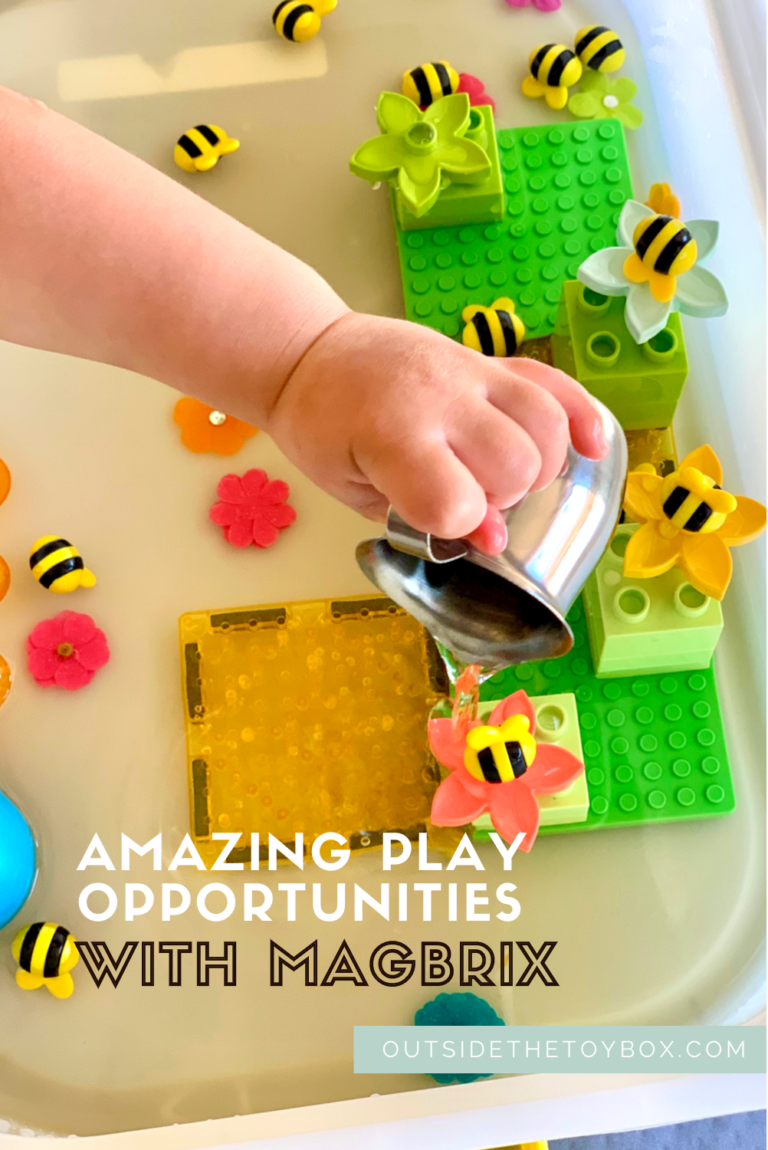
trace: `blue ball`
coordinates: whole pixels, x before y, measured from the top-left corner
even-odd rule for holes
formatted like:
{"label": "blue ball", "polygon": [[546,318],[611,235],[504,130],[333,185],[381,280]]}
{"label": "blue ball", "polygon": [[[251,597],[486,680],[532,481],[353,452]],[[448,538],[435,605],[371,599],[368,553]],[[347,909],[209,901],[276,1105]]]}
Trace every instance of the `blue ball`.
{"label": "blue ball", "polygon": [[36,874],[36,857],[35,844],[30,827],[21,813],[4,794],[0,791],[0,928],[4,927],[19,911],[29,896]]}
{"label": "blue ball", "polygon": [[[505,1022],[487,1002],[473,993],[452,992],[439,994],[416,1012],[414,1022],[416,1026],[505,1026]],[[448,1073],[429,1075],[440,1084],[468,1083],[492,1076],[489,1074]]]}

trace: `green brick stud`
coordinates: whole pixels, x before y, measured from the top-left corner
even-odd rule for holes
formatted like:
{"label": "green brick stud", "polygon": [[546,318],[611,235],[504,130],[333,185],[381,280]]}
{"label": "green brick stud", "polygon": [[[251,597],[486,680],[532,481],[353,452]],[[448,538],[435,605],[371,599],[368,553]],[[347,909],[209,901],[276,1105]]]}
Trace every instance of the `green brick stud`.
{"label": "green brick stud", "polygon": [[683,573],[677,568],[655,578],[644,580],[624,579],[622,572],[624,551],[628,540],[638,528],[637,524],[628,523],[618,527],[604,555],[588,579],[584,589],[584,602],[595,674],[599,678],[703,669],[709,667],[723,628],[721,603],[706,597],[688,583]]}
{"label": "green brick stud", "polygon": [[680,317],[676,312],[670,315],[666,328],[647,343],[638,345],[628,331],[625,322],[626,298],[601,296],[578,281],[564,283],[557,322],[552,340],[553,361],[556,366],[579,380],[587,390],[611,410],[625,430],[666,427],[671,424],[688,374],[688,364]]}

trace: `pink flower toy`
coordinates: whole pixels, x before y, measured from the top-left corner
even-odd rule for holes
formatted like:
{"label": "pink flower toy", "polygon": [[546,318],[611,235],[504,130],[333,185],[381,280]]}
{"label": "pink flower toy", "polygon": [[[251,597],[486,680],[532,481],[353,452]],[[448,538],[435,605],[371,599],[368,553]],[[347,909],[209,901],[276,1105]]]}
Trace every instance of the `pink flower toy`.
{"label": "pink flower toy", "polygon": [[57,686],[70,691],[78,690],[90,683],[96,671],[108,662],[110,655],[105,634],[97,627],[90,616],[70,611],[63,611],[54,617],[43,621],[34,628],[27,638],[28,668],[37,683],[44,687]]}
{"label": "pink flower toy", "polygon": [[561,0],[506,0],[508,5],[519,8],[526,7],[532,3],[539,11],[546,12],[557,11],[561,6]]}
{"label": "pink flower toy", "polygon": [[286,501],[290,494],[288,484],[279,480],[269,480],[265,472],[258,469],[251,469],[241,477],[234,474],[225,475],[218,484],[217,491],[220,501],[211,507],[209,514],[212,521],[223,528],[226,541],[235,547],[245,548],[251,545],[263,548],[271,547],[277,540],[281,531],[287,528],[295,521],[296,512]]}
{"label": "pink flower toy", "polygon": [[433,801],[430,820],[437,826],[462,826],[473,822],[487,811],[498,833],[511,844],[521,831],[525,836],[520,849],[530,851],[537,836],[540,812],[535,794],[554,794],[568,789],[584,770],[584,766],[574,755],[560,747],[535,741],[535,711],[525,691],[520,690],[501,701],[492,711],[487,726],[473,719],[464,738],[457,736],[451,718],[431,719],[428,725],[430,747],[437,760],[452,773],[440,784]]}
{"label": "pink flower toy", "polygon": [[460,93],[466,93],[469,97],[471,106],[485,105],[489,105],[494,113],[496,109],[495,101],[487,92],[483,81],[474,75],[462,72],[459,76],[459,84],[457,90]]}

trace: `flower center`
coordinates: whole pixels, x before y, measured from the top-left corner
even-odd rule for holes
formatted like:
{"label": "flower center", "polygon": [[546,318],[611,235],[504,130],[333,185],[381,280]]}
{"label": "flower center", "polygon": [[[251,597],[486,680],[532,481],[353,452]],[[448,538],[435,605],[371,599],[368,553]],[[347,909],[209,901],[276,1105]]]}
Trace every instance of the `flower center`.
{"label": "flower center", "polygon": [[215,426],[220,426],[225,423],[227,417],[225,413],[218,411],[212,411],[208,417],[211,424]]}
{"label": "flower center", "polygon": [[422,121],[411,126],[406,132],[404,138],[408,147],[413,151],[423,154],[432,150],[437,142],[437,132],[433,125]]}
{"label": "flower center", "polygon": [[57,654],[64,658],[68,658],[72,656],[74,652],[74,648],[72,644],[67,642],[62,642],[57,648]]}
{"label": "flower center", "polygon": [[609,109],[613,109],[619,106],[619,100],[616,96],[612,95],[606,95],[603,99],[603,106]]}

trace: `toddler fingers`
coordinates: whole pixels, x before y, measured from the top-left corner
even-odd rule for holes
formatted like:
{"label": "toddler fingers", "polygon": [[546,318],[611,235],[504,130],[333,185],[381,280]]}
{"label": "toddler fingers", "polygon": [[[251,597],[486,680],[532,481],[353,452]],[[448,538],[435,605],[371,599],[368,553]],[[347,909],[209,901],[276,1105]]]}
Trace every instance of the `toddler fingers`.
{"label": "toddler fingers", "polygon": [[[530,490],[536,486],[542,471],[542,454],[525,426],[525,421],[510,417],[493,404],[477,401],[471,405],[463,404],[455,424],[449,426],[447,431],[449,443],[458,457],[482,486],[490,503],[497,507],[508,507],[514,505]],[[548,404],[553,402],[546,396]]]}
{"label": "toddler fingers", "polygon": [[[343,492],[338,493],[340,498],[352,509],[369,519],[381,523],[386,523],[388,508],[387,500],[370,484],[350,482],[346,484]],[[490,556],[499,554],[506,548],[508,537],[505,519],[497,508],[489,505],[482,523],[466,537],[476,549]]]}
{"label": "toddler fingers", "polygon": [[486,514],[487,502],[484,490],[472,473],[457,457],[445,441],[424,439],[406,444],[394,444],[369,464],[363,459],[356,460],[369,479],[405,521],[417,530],[445,538],[462,538],[478,527]]}
{"label": "toddler fingers", "polygon": [[571,441],[578,452],[590,459],[603,459],[608,450],[603,430],[601,417],[589,394],[580,384],[565,373],[535,360],[520,357],[509,360],[509,370],[542,388],[558,401],[566,413],[568,419]]}
{"label": "toddler fingers", "polygon": [[[567,416],[561,405],[547,391],[523,378],[517,378],[509,370],[501,372],[487,388],[488,402],[505,417],[507,423],[521,426],[537,449],[540,457],[539,472],[530,485],[530,490],[542,490],[559,474],[565,460],[569,437]],[[512,505],[504,502],[496,502],[499,507]]]}
{"label": "toddler fingers", "polygon": [[489,505],[485,518],[479,527],[468,536],[468,540],[478,550],[489,556],[496,556],[505,550],[508,540],[508,535],[506,522],[498,508]]}
{"label": "toddler fingers", "polygon": [[332,491],[339,499],[356,512],[368,519],[385,524],[389,505],[385,497],[370,484],[364,483],[348,482],[340,492]]}

